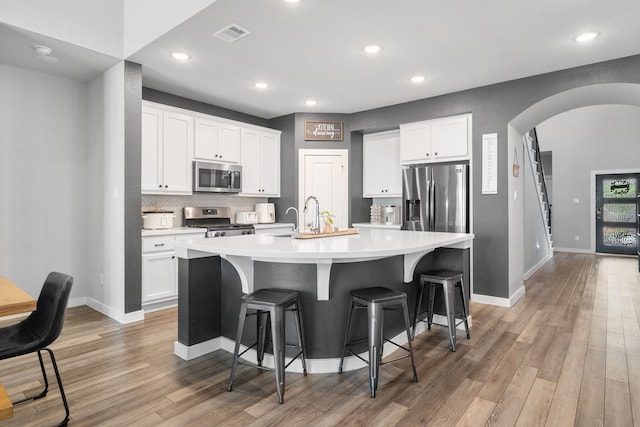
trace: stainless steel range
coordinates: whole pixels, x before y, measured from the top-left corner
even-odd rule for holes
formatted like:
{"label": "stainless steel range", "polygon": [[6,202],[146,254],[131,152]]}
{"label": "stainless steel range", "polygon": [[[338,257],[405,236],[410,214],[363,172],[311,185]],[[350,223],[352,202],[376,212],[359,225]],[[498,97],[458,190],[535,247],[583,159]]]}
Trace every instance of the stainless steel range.
{"label": "stainless steel range", "polygon": [[208,238],[230,236],[239,235],[256,234],[253,225],[249,224],[231,224],[231,209],[228,207],[184,207],[184,218],[185,226],[190,227],[207,228],[206,237]]}

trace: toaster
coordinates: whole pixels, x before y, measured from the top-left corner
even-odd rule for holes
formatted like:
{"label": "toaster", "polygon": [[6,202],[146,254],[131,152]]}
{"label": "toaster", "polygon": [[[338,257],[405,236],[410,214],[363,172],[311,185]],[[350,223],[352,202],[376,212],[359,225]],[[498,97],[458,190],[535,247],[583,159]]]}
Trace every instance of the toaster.
{"label": "toaster", "polygon": [[236,221],[234,221],[238,224],[257,224],[259,219],[259,215],[258,212],[252,211],[245,211],[243,212],[237,212],[236,215]]}

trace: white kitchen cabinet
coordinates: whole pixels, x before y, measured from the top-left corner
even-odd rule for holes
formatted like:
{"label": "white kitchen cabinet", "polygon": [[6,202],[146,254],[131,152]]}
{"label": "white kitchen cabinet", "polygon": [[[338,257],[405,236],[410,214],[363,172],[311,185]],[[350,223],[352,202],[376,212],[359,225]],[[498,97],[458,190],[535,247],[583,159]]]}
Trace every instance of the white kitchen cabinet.
{"label": "white kitchen cabinet", "polygon": [[177,288],[178,278],[177,261],[173,244],[177,235],[161,235],[157,236],[142,237],[142,303],[156,303],[160,301],[172,300],[177,298]]}
{"label": "white kitchen cabinet", "polygon": [[142,303],[157,302],[160,300],[175,299],[177,295],[178,272],[177,265],[177,259],[173,250],[168,252],[162,252],[142,254]]}
{"label": "white kitchen cabinet", "polygon": [[235,163],[240,163],[240,128],[236,125],[204,118],[196,117],[194,121],[194,159],[220,162]]}
{"label": "white kitchen cabinet", "polygon": [[241,135],[242,191],[239,195],[244,196],[280,197],[280,131],[270,132],[252,128],[242,128]]}
{"label": "white kitchen cabinet", "polygon": [[450,161],[470,160],[471,130],[471,114],[466,114],[450,117],[400,125],[400,164],[411,164]]}
{"label": "white kitchen cabinet", "polygon": [[142,153],[141,188],[143,194],[192,194],[192,173],[191,169],[193,140],[193,118],[188,115],[143,104],[142,109]]}
{"label": "white kitchen cabinet", "polygon": [[365,135],[363,139],[363,197],[402,197],[402,185],[401,168],[399,156],[400,150],[400,132],[396,130],[385,132]]}

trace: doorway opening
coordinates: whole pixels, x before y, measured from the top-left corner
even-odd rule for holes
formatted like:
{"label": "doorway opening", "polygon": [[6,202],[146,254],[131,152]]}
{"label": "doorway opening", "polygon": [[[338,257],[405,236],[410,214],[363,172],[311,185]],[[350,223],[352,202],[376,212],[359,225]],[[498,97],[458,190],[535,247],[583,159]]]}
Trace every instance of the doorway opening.
{"label": "doorway opening", "polygon": [[637,197],[639,193],[640,173],[622,173],[618,174],[597,174],[595,189],[595,225],[596,253],[633,255],[637,253],[638,220]]}

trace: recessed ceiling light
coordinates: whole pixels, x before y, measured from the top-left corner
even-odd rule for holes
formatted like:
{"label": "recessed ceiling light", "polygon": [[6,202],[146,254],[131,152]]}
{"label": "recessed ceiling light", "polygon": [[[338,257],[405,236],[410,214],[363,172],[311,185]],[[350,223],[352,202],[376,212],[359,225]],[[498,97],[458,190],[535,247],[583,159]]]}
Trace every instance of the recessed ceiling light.
{"label": "recessed ceiling light", "polygon": [[267,83],[265,82],[256,82],[254,85],[255,88],[263,90],[268,88],[269,87]]}
{"label": "recessed ceiling light", "polygon": [[599,32],[586,32],[575,37],[574,40],[581,43],[587,42],[592,40],[599,36]]}
{"label": "recessed ceiling light", "polygon": [[366,53],[373,54],[380,52],[381,48],[381,46],[373,44],[372,45],[368,45],[364,47],[364,50]]}
{"label": "recessed ceiling light", "polygon": [[416,76],[412,76],[411,79],[412,82],[418,84],[424,82],[425,78],[425,76],[421,75],[414,75]]}
{"label": "recessed ceiling light", "polygon": [[185,61],[189,59],[190,57],[187,53],[181,52],[173,52],[172,54],[171,52],[172,59],[173,58],[180,61]]}
{"label": "recessed ceiling light", "polygon": [[290,3],[297,3],[301,0],[284,0],[285,2]]}
{"label": "recessed ceiling light", "polygon": [[305,105],[309,106],[310,107],[315,106],[317,104],[316,100],[310,99],[309,99],[305,101]]}

